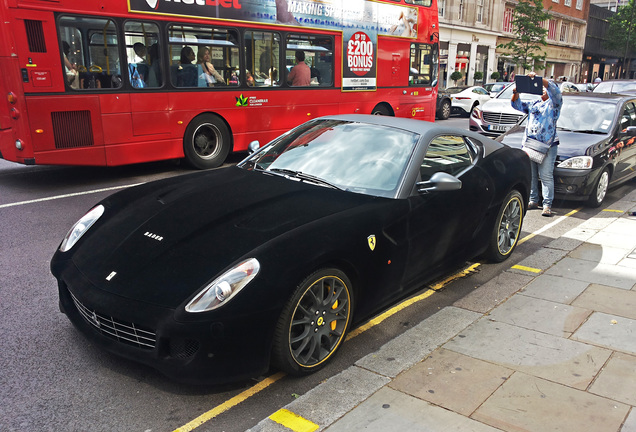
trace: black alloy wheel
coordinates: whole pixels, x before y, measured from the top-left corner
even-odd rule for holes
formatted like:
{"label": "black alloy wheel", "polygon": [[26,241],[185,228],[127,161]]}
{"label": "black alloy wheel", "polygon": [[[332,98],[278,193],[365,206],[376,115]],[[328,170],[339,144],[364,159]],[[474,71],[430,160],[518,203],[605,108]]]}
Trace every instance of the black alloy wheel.
{"label": "black alloy wheel", "polygon": [[272,363],[281,370],[290,374],[299,376],[308,374],[320,369],[331,359],[343,340],[350,323],[352,312],[352,300],[351,283],[344,273],[337,269],[330,268],[317,271],[304,280],[298,287],[284,308],[275,330]]}

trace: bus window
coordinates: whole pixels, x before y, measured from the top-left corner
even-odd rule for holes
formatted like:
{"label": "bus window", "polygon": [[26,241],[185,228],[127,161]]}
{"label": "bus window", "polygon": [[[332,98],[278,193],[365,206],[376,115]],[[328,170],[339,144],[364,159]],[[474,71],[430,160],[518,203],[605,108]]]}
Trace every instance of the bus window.
{"label": "bus window", "polygon": [[168,28],[169,36],[169,50],[170,78],[173,85],[177,87],[204,87],[208,88],[239,84],[238,79],[232,79],[239,66],[239,52],[238,33],[233,30],[192,26],[173,25]]}
{"label": "bus window", "polygon": [[135,88],[154,88],[161,87],[163,83],[160,57],[162,52],[159,45],[159,34],[158,27],[154,24],[145,22],[127,21],[124,27],[124,34],[126,46],[127,63],[127,75],[131,84]]}
{"label": "bus window", "polygon": [[428,7],[432,6],[432,0],[405,0],[406,3],[416,5]]}
{"label": "bus window", "polygon": [[245,31],[245,60],[246,68],[254,80],[254,85],[259,86],[280,86],[281,82],[280,69],[280,34],[269,32]]}
{"label": "bus window", "polygon": [[66,71],[68,64],[63,62],[69,86],[78,90],[89,89],[105,89],[120,88],[122,84],[119,54],[119,46],[117,32],[114,21],[107,19],[65,16],[60,18],[59,29],[64,50],[69,46],[68,62],[77,70],[77,81],[69,82],[69,75]]}
{"label": "bus window", "polygon": [[438,50],[437,45],[421,44],[411,44],[410,57],[409,85],[417,85],[432,86],[436,85],[438,69]]}
{"label": "bus window", "polygon": [[304,62],[310,67],[311,73],[311,86],[333,86],[333,41],[331,37],[321,36],[295,35],[291,35],[287,37],[286,45],[285,68],[285,79],[296,63],[296,53],[300,51],[304,52]]}

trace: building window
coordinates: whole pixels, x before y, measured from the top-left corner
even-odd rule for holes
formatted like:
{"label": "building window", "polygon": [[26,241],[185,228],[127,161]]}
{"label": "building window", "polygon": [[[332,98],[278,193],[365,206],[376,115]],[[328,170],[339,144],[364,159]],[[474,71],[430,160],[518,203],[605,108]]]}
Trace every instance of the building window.
{"label": "building window", "polygon": [[458,20],[462,21],[463,20],[463,16],[464,8],[463,0],[459,0],[458,18]]}
{"label": "building window", "polygon": [[476,5],[476,22],[481,23],[483,22],[483,20],[484,0],[477,0]]}
{"label": "building window", "polygon": [[555,19],[550,19],[548,25],[548,39],[551,40],[556,40],[556,36],[557,22]]}
{"label": "building window", "polygon": [[583,0],[577,0],[576,3],[576,9],[578,10],[582,10],[583,2]]}
{"label": "building window", "polygon": [[443,18],[445,15],[445,10],[446,0],[439,0],[438,3],[438,16]]}
{"label": "building window", "polygon": [[578,45],[579,43],[580,26],[573,26],[572,30],[571,39],[571,43],[575,45]]}
{"label": "building window", "polygon": [[565,23],[562,23],[561,28],[561,30],[559,40],[561,42],[568,42],[568,36],[569,28],[569,24]]}
{"label": "building window", "polygon": [[504,12],[503,31],[508,33],[512,33],[513,27],[513,10],[514,9],[506,7]]}
{"label": "building window", "polygon": [[564,0],[564,6],[569,7],[571,7],[571,0]]}

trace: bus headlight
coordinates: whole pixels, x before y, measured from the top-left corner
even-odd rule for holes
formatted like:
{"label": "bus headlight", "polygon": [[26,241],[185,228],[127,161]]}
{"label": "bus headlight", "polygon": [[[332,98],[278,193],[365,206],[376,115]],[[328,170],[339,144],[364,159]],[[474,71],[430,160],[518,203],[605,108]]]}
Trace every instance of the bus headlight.
{"label": "bus headlight", "polygon": [[558,164],[557,168],[576,169],[591,169],[593,165],[593,158],[589,156],[577,156],[568,159]]}

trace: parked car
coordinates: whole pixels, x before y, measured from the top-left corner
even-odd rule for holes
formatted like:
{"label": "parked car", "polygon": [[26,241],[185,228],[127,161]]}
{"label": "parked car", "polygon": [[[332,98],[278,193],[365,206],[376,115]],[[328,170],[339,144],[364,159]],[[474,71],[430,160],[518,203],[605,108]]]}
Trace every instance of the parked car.
{"label": "parked car", "polygon": [[[496,137],[510,129],[521,119],[524,114],[511,106],[511,99],[515,86],[513,85],[507,87],[493,99],[482,106],[475,109],[469,119],[469,129],[489,136]],[[572,83],[566,82],[557,83],[563,94],[570,93],[579,93]],[[525,93],[520,93],[520,98],[525,102],[536,100],[541,96]]]}
{"label": "parked car", "polygon": [[452,87],[445,89],[451,96],[451,104],[453,112],[469,116],[474,108],[490,100],[490,94],[487,90],[480,86],[461,86],[457,87]]}
{"label": "parked car", "polygon": [[438,90],[436,110],[436,116],[438,119],[445,120],[449,118],[451,113],[451,97],[449,93],[445,90]]}
{"label": "parked car", "polygon": [[471,132],[410,119],[367,115],[345,115],[319,118],[298,126],[233,166],[165,179],[126,189],[101,201],[73,226],[52,258],[51,269],[58,282],[60,307],[74,325],[92,343],[120,356],[149,365],[178,381],[201,383],[220,383],[260,376],[271,366],[299,376],[321,369],[335,354],[351,328],[470,258],[483,255],[497,262],[507,259],[516,247],[529,195],[530,163],[525,153]]}
{"label": "parked car", "polygon": [[[555,198],[568,200],[585,200],[589,206],[597,207],[602,204],[608,189],[636,177],[636,96],[602,94],[594,93],[564,94],[561,113],[557,123],[557,133],[560,141],[554,174],[555,178]],[[526,121],[522,122],[496,140],[520,149]]]}
{"label": "parked car", "polygon": [[600,83],[595,87],[594,92],[599,93],[615,93],[636,92],[636,80],[610,80],[608,81],[604,81]]}
{"label": "parked car", "polygon": [[483,85],[484,88],[489,92],[491,97],[494,97],[505,88],[513,83],[509,82],[495,82],[493,83],[488,83]]}

